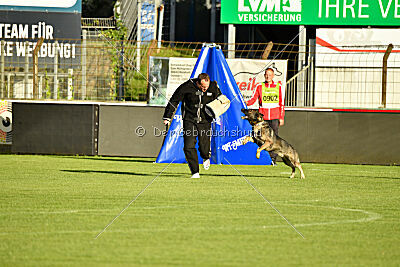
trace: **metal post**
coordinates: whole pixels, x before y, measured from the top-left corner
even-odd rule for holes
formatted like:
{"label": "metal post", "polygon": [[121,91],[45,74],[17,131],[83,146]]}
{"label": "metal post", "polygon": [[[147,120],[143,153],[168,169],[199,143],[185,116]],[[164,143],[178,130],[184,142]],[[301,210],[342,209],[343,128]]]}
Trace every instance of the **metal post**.
{"label": "metal post", "polygon": [[310,39],[309,42],[309,52],[308,63],[310,67],[309,66],[308,75],[308,101],[307,106],[314,106],[315,104],[315,68],[314,64],[316,51],[316,39]]}
{"label": "metal post", "polygon": [[7,98],[10,98],[11,96],[11,73],[8,73],[7,76]]}
{"label": "metal post", "polygon": [[[299,45],[298,66],[298,73],[302,70],[305,65],[306,61],[305,62],[306,56],[306,29],[304,25],[300,25],[299,28]],[[305,76],[306,75],[302,74],[298,77],[297,84],[297,106],[304,106],[305,86],[306,81]]]}
{"label": "metal post", "polygon": [[175,46],[174,45],[173,41],[175,41],[175,30],[176,12],[176,0],[171,0],[170,3],[170,31],[169,36],[171,43],[172,41],[171,46]]}
{"label": "metal post", "polygon": [[5,86],[5,69],[4,71],[5,60],[4,56],[5,50],[5,41],[3,40],[1,40],[0,49],[1,56],[0,57],[0,65],[1,79],[0,84],[1,82],[0,89],[0,97],[3,98],[5,94],[4,90]]}
{"label": "metal post", "polygon": [[140,67],[141,55],[140,56],[141,50],[141,30],[142,16],[141,11],[142,7],[141,0],[138,0],[137,4],[138,6],[138,18],[137,39],[137,43],[136,54],[137,52],[136,59],[136,67],[138,71],[140,71]]}
{"label": "metal post", "polygon": [[234,25],[233,24],[229,24],[228,27],[228,58],[235,58],[235,38],[236,30]]}
{"label": "metal post", "polygon": [[194,0],[190,0],[189,14],[188,14],[189,19],[187,30],[187,36],[189,41],[193,41],[194,39],[194,19],[196,10],[195,9],[195,2]]}
{"label": "metal post", "polygon": [[121,41],[121,47],[120,60],[120,64],[119,81],[119,91],[118,96],[119,94],[119,99],[117,100],[122,101],[124,98],[124,44],[122,39]]}
{"label": "metal post", "polygon": [[159,8],[159,15],[158,32],[158,43],[157,47],[160,48],[161,48],[162,33],[163,23],[164,10],[164,6],[162,4]]}
{"label": "metal post", "polygon": [[43,91],[43,75],[40,75],[39,78],[39,85],[38,90],[39,98],[42,98],[43,94],[42,95]]}
{"label": "metal post", "polygon": [[267,45],[267,46],[264,51],[262,57],[261,55],[261,59],[266,59],[264,60],[268,59],[268,57],[273,47],[273,43],[271,40]]}
{"label": "metal post", "polygon": [[55,43],[55,48],[54,65],[54,76],[53,99],[58,99],[58,52],[57,50],[58,44],[57,40]]}
{"label": "metal post", "polygon": [[42,36],[37,42],[33,52],[33,98],[38,98],[38,94],[37,90],[38,86],[38,53],[40,48],[43,43],[44,39]]}
{"label": "metal post", "polygon": [[68,100],[72,100],[73,98],[73,69],[68,69],[68,73],[67,90],[67,98]]}
{"label": "metal post", "polygon": [[81,98],[83,101],[86,97],[86,64],[87,60],[86,58],[87,54],[86,49],[87,30],[83,30],[82,33],[82,39],[81,58],[82,62],[81,67],[82,65],[81,86]]}
{"label": "metal post", "polygon": [[212,43],[215,42],[216,26],[216,0],[212,0],[211,3],[211,10],[210,33],[210,40]]}
{"label": "metal post", "polygon": [[26,40],[25,45],[25,58],[24,79],[24,91],[23,98],[27,98],[28,92],[28,85],[29,81],[28,77],[29,73],[29,65],[28,48],[28,43]]}
{"label": "metal post", "polygon": [[249,59],[250,58],[253,58],[254,54],[252,50],[255,48],[253,48],[255,27],[254,25],[250,25],[249,36],[250,43],[249,46],[249,50],[250,50],[248,54]]}
{"label": "metal post", "polygon": [[393,44],[389,44],[387,48],[383,58],[382,75],[382,108],[386,108],[386,101],[387,83],[387,61],[390,54],[393,48]]}

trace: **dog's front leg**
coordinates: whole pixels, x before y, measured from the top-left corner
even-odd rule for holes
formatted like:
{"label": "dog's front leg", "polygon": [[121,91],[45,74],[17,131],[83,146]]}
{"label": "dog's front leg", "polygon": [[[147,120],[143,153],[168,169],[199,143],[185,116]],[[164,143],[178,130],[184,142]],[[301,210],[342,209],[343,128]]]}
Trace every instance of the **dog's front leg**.
{"label": "dog's front leg", "polygon": [[246,138],[242,141],[242,145],[244,145],[249,142],[254,142],[254,140],[252,136],[246,136]]}
{"label": "dog's front leg", "polygon": [[260,158],[260,154],[262,150],[264,150],[270,146],[271,144],[271,142],[267,142],[269,141],[266,142],[257,149],[257,153],[256,156],[258,160]]}

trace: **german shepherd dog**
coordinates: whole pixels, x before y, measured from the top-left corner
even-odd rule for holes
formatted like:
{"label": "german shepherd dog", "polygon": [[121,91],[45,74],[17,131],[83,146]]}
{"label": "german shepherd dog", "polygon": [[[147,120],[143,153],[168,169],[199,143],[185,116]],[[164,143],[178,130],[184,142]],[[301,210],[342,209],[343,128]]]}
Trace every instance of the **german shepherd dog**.
{"label": "german shepherd dog", "polygon": [[301,179],[304,179],[305,177],[303,170],[301,166],[298,154],[296,150],[285,140],[276,135],[273,130],[269,125],[268,122],[264,121],[263,116],[258,110],[240,109],[246,115],[241,117],[243,119],[247,119],[252,126],[252,135],[246,137],[243,141],[243,145],[250,141],[256,143],[259,147],[256,156],[259,160],[262,149],[263,150],[276,152],[275,153],[280,156],[285,164],[292,168],[292,172],[290,178],[293,178],[295,175],[295,168],[297,167],[300,171],[301,175]]}

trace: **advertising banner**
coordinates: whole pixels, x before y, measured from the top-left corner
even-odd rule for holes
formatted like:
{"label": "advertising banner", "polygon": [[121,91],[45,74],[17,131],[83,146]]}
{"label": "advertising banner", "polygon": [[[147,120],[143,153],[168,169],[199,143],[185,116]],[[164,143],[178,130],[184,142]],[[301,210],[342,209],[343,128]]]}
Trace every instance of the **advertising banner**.
{"label": "advertising banner", "polygon": [[221,0],[221,23],[236,24],[274,24],[297,25],[367,25],[396,26],[400,25],[400,2],[396,0],[354,0],[350,1],[346,0],[247,0]]}
{"label": "advertising banner", "polygon": [[383,58],[386,50],[389,43],[393,43],[394,47],[389,56],[387,61],[386,108],[399,108],[400,98],[400,71],[397,64],[400,60],[400,46],[395,44],[400,44],[400,29],[370,29],[330,28],[328,29],[317,29],[316,36],[315,77],[315,106],[320,107],[345,108],[353,107],[370,108],[380,108],[382,104],[382,70]]}
{"label": "advertising banner", "polygon": [[2,100],[0,100],[0,144],[12,144],[12,103],[8,101]]}
{"label": "advertising banner", "polygon": [[380,29],[364,28],[360,29],[348,28],[333,28],[327,29],[321,28],[316,30],[316,55],[315,62],[316,66],[335,67],[382,67],[382,62],[383,56],[387,48],[388,44],[392,43],[394,47],[388,59],[388,67],[397,67],[396,63],[400,62],[400,29]]}
{"label": "advertising banner", "polygon": [[150,41],[156,39],[156,8],[154,4],[153,3],[143,2],[141,8],[140,20],[141,22],[141,40],[144,41]]}
{"label": "advertising banner", "polygon": [[196,62],[196,59],[190,58],[170,58],[169,63],[169,68],[167,88],[166,95],[167,99],[171,99],[170,98],[178,86],[184,82],[187,81],[191,74],[193,70],[193,68]]}
{"label": "advertising banner", "polygon": [[[287,67],[287,60],[267,60],[245,59],[228,59],[227,61],[232,73],[245,101],[248,101],[252,96],[257,87],[260,87],[265,80],[264,74],[264,70],[268,68],[272,68],[275,74],[274,79],[274,83],[281,82],[283,88],[281,89],[285,90],[286,83]],[[258,109],[258,101],[253,105],[248,108],[254,109]]]}
{"label": "advertising banner", "polygon": [[2,41],[0,53],[4,55],[7,65],[15,67],[24,67],[26,55],[32,63],[33,51],[39,38],[44,38],[44,41],[38,53],[39,65],[47,64],[50,69],[54,66],[54,58],[58,57],[59,67],[70,68],[80,67],[81,10],[81,0],[47,1],[49,0],[35,1],[6,0],[1,2],[0,9],[0,38]]}

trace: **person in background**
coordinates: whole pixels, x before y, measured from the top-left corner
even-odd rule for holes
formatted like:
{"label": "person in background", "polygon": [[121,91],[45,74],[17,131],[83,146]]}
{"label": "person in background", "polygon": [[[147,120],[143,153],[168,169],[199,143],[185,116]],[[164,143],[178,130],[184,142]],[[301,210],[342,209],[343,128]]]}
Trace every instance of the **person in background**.
{"label": "person in background", "polygon": [[[259,112],[263,114],[265,120],[278,136],[279,126],[284,125],[284,114],[285,116],[284,101],[285,93],[282,87],[281,82],[276,83],[273,81],[274,75],[274,70],[271,68],[266,69],[264,74],[265,82],[263,82],[261,88],[259,85],[254,92],[250,100],[246,101],[246,106],[252,106],[258,99],[259,108]],[[272,161],[272,165],[276,165],[276,160],[277,154],[273,152],[269,152]]]}

